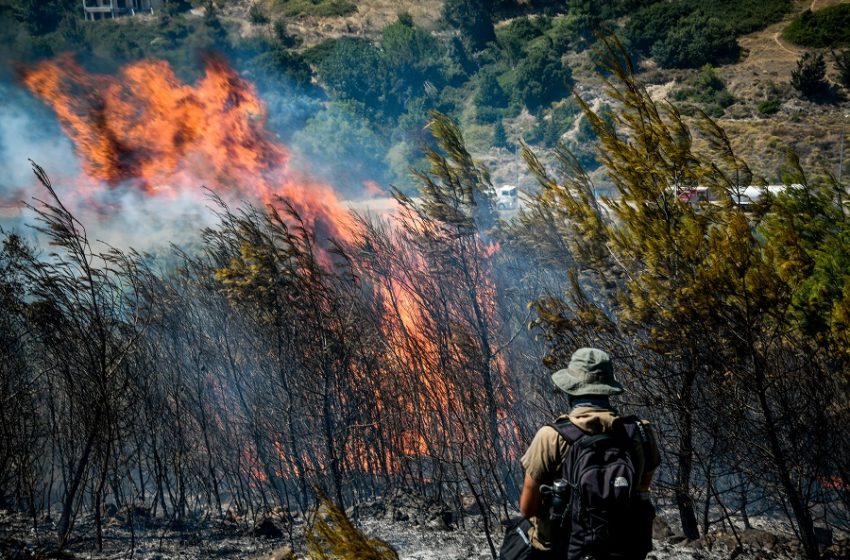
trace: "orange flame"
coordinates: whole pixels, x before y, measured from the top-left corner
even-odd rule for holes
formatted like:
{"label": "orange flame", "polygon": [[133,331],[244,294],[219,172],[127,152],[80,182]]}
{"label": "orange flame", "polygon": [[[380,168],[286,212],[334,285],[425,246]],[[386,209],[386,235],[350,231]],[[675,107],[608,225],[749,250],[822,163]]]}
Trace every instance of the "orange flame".
{"label": "orange flame", "polygon": [[[22,84],[52,107],[75,146],[86,175],[92,179],[85,188],[130,184],[151,196],[176,196],[204,184],[217,193],[230,192],[263,203],[273,203],[278,195],[288,200],[300,212],[309,229],[346,241],[354,229],[352,218],[331,187],[294,174],[290,166],[290,154],[266,129],[266,110],[255,90],[221,59],[208,58],[204,75],[194,86],[182,82],[166,62],[149,60],[130,64],[116,76],[90,74],[67,55],[22,71]],[[383,333],[388,344],[387,376],[405,372],[411,385],[404,412],[420,422],[419,428],[403,432],[392,449],[371,449],[363,440],[352,440],[347,448],[365,470],[378,463],[391,472],[399,472],[405,455],[434,455],[432,438],[460,421],[455,417],[446,418],[445,410],[463,406],[458,383],[444,376],[442,359],[449,358],[462,364],[464,349],[454,342],[447,342],[449,356],[444,356],[430,333],[429,314],[411,286],[417,275],[406,276],[404,269],[394,269],[378,288],[383,299]],[[255,448],[243,451],[252,479],[263,482],[267,475]],[[495,285],[488,279],[478,289],[479,306],[495,313]],[[501,436],[509,439],[517,433],[504,412],[513,396],[505,394],[499,412]],[[500,356],[494,359],[493,370],[502,387],[508,387],[506,366]],[[399,217],[415,230],[418,226],[414,213],[399,211]],[[485,260],[489,260],[499,249],[496,243],[479,248]],[[429,264],[415,255],[407,265],[425,272]],[[368,182],[364,187],[374,197],[384,193],[379,186]],[[284,461],[294,476],[303,476],[295,462]],[[286,454],[285,445],[275,441],[276,453],[282,460]],[[375,407],[384,408],[383,395],[375,394]],[[312,463],[324,469],[321,454]],[[303,464],[311,464],[310,457],[304,457]]]}
{"label": "orange flame", "polygon": [[88,73],[67,54],[23,71],[21,78],[24,85],[53,108],[64,130],[73,141],[87,176],[113,186],[128,182],[150,194],[175,196],[179,192],[205,185],[216,192],[232,192],[261,203],[272,203],[278,195],[290,201],[311,228],[322,225],[326,234],[344,238],[351,218],[330,186],[297,176],[289,167],[289,152],[266,130],[266,111],[254,88],[220,58],[207,58],[204,76],[194,86],[181,82],[167,62],[150,60],[137,62],[124,67],[118,77]]}

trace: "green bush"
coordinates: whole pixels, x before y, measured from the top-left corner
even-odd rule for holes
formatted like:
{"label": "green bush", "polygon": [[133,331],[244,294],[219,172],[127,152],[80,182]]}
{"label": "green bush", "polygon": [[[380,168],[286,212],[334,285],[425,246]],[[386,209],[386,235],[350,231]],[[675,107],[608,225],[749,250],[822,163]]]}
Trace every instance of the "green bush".
{"label": "green bush", "polygon": [[384,94],[384,80],[382,76],[386,71],[380,50],[365,39],[345,37],[335,40],[330,40],[312,52],[313,58],[319,57],[317,63],[317,73],[322,84],[339,98],[359,101],[368,106],[376,106]]}
{"label": "green bush", "polygon": [[523,60],[519,62],[516,69],[513,93],[517,100],[525,105],[530,111],[534,111],[551,102],[562,98],[568,94],[572,87],[572,77],[570,69],[564,66],[558,53],[550,49],[540,48],[531,51]]}
{"label": "green bush", "polygon": [[[736,56],[739,50],[734,37],[760,29],[782,18],[792,8],[791,0],[716,0],[709,2],[698,0],[673,0],[668,2],[657,2],[639,9],[632,14],[623,29],[623,37],[635,52],[641,55],[659,56],[661,65],[681,67],[696,67],[705,63],[725,61]],[[683,48],[685,53],[677,54]]]}
{"label": "green bush", "polygon": [[494,71],[490,70],[482,70],[478,76],[478,88],[473,99],[476,108],[492,107],[505,108],[508,102],[508,97],[498,80]]}
{"label": "green bush", "polygon": [[172,16],[176,16],[190,11],[192,7],[191,3],[187,0],[166,0],[161,7],[162,12]]}
{"label": "green bush", "polygon": [[5,8],[9,9],[17,21],[23,24],[31,35],[40,36],[55,31],[66,14],[72,13],[78,17],[79,4],[73,0],[4,0]]}
{"label": "green bush", "polygon": [[715,72],[713,67],[707,64],[703,66],[696,77],[686,82],[686,86],[673,92],[673,98],[678,101],[695,101],[703,105],[706,112],[712,116],[722,116],[725,109],[732,105],[736,100],[726,88],[724,83]]}
{"label": "green bush", "polygon": [[713,0],[709,2],[704,2],[700,0],[690,0],[690,4],[703,10],[706,16],[720,18],[731,27],[736,36],[759,30],[764,28],[772,23],[780,21],[793,8],[791,0]]}
{"label": "green bush", "polygon": [[380,45],[383,59],[391,82],[387,88],[390,95],[402,100],[423,94],[426,82],[437,88],[444,86],[443,61],[445,54],[442,46],[433,35],[424,29],[415,27],[410,20],[401,19],[383,29],[380,38]]}
{"label": "green bush", "polygon": [[[560,140],[563,134],[573,126],[575,119],[579,117],[581,110],[574,98],[571,97],[561,103],[556,104],[548,114],[538,119],[537,125],[525,138],[528,143],[540,144],[548,148],[554,148]],[[588,122],[586,126],[590,126]]]}
{"label": "green bush", "polygon": [[80,18],[69,15],[62,20],[59,25],[55,34],[58,35],[61,41],[63,51],[74,51],[78,53],[84,53],[88,54],[90,51],[90,47],[86,33],[85,24]]}
{"label": "green bush", "polygon": [[783,32],[783,37],[792,42],[799,45],[818,48],[843,46],[850,45],[850,4],[844,3],[813,12],[806,10],[790,23]]}
{"label": "green bush", "polygon": [[826,71],[826,66],[824,57],[822,53],[815,54],[811,53],[806,53],[798,60],[796,69],[792,70],[791,83],[792,87],[807,97],[813,97],[826,92],[828,85],[825,79]]}
{"label": "green bush", "polygon": [[781,100],[774,98],[770,98],[760,103],[757,108],[758,112],[762,115],[766,116],[776,114],[779,110],[781,106]]}
{"label": "green bush", "polygon": [[289,17],[303,15],[319,17],[342,17],[350,15],[357,11],[357,6],[353,3],[346,0],[277,0],[276,4],[277,8],[277,12],[281,15]]}
{"label": "green bush", "polygon": [[220,18],[212,0],[208,0],[205,5],[205,9],[203,19],[203,27],[205,32],[208,37],[208,44],[204,45],[200,45],[201,49],[210,48],[221,49],[223,45],[227,44],[228,35]]}
{"label": "green bush", "polygon": [[463,77],[465,78],[474,73],[478,67],[478,64],[469,53],[463,41],[458,36],[452,36],[448,43],[447,54],[448,61],[451,66],[459,69]]}
{"label": "green bush", "polygon": [[[115,72],[122,64],[143,58],[158,58],[168,61],[181,79],[191,81],[199,77],[201,69],[198,64],[197,49],[221,47],[222,43],[216,43],[208,28],[201,19],[182,17],[162,18],[155,23],[141,18],[125,18],[119,26],[109,20],[86,22],[83,26],[89,50],[96,64],[88,63],[94,70],[104,72]],[[84,47],[78,46],[73,52],[80,52]],[[257,49],[263,49],[264,46],[252,45]]]}
{"label": "green bush", "polygon": [[365,180],[385,181],[387,171],[384,161],[387,145],[373,129],[371,124],[358,113],[357,109],[343,103],[330,103],[327,107],[310,118],[303,129],[294,134],[292,141],[292,147],[316,165],[312,167],[312,172],[321,174],[321,178],[330,181],[344,189],[359,190]]}
{"label": "green bush", "polygon": [[309,88],[312,76],[312,71],[302,56],[295,51],[288,50],[280,46],[276,46],[271,49],[260,54],[249,61],[247,65],[252,72],[252,79],[262,84],[279,85],[292,85],[303,88]]}
{"label": "green bush", "polygon": [[738,56],[739,48],[731,28],[718,18],[695,15],[681,20],[678,27],[670,32],[663,40],[654,44],[650,52],[662,66],[679,68],[692,67],[698,67],[714,61],[726,61]]}
{"label": "green bush", "polygon": [[249,18],[249,22],[253,25],[267,25],[271,21],[269,17],[260,7],[256,5],[252,5],[248,13]]}
{"label": "green bush", "polygon": [[494,126],[493,138],[492,145],[498,148],[508,148],[508,142],[506,133],[503,124],[501,120],[497,120]]}
{"label": "green bush", "polygon": [[567,15],[553,19],[550,28],[546,34],[551,41],[553,48],[560,52],[565,52],[571,47],[582,48],[587,46],[588,40],[579,16],[569,14]]}
{"label": "green bush", "polygon": [[308,62],[315,64],[320,82],[338,99],[358,101],[373,112],[376,117],[395,118],[406,112],[408,103],[415,99],[432,98],[434,105],[446,83],[446,64],[449,59],[442,44],[430,33],[414,26],[409,19],[402,18],[382,30],[379,47],[362,38],[343,38],[330,41],[308,50],[305,56]]}
{"label": "green bush", "polygon": [[496,34],[498,43],[508,58],[509,63],[512,64],[524,57],[527,47],[532,40],[543,35],[548,27],[548,22],[545,18],[529,17],[521,17],[515,19],[508,25],[498,30]]}
{"label": "green bush", "polygon": [[850,49],[849,49],[833,54],[835,61],[836,68],[838,71],[838,81],[846,88],[850,89]]}
{"label": "green bush", "polygon": [[623,35],[637,52],[648,55],[655,44],[664,41],[669,33],[677,27],[679,22],[693,12],[690,6],[685,2],[661,2],[640,10],[631,16],[623,29]]}
{"label": "green bush", "polygon": [[496,38],[493,22],[492,7],[490,0],[444,0],[442,11],[442,19],[450,26],[458,30],[467,48],[472,52],[480,51]]}

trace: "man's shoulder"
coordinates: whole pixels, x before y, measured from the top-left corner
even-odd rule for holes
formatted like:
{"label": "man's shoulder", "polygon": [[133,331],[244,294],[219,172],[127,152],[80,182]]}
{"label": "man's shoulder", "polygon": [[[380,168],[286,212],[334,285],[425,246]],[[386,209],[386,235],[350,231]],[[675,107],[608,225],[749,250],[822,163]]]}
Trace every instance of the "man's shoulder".
{"label": "man's shoulder", "polygon": [[537,431],[533,439],[538,441],[545,440],[556,441],[559,435],[557,430],[554,426],[555,422],[542,425]]}
{"label": "man's shoulder", "polygon": [[564,456],[567,444],[552,425],[548,424],[542,426],[538,429],[527,450],[520,460],[527,474],[540,483],[549,483],[557,473]]}

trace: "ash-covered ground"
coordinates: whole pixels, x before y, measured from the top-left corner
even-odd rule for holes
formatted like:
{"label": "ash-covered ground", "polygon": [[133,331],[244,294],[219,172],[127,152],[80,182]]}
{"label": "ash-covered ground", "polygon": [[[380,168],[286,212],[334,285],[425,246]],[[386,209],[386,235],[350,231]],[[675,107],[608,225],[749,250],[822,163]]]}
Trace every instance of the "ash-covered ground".
{"label": "ash-covered ground", "polygon": [[[301,515],[285,519],[279,510],[253,520],[236,518],[230,515],[220,519],[208,519],[189,525],[145,517],[144,511],[137,511],[132,526],[121,512],[111,511],[103,529],[104,552],[96,552],[94,519],[91,515],[84,516],[77,522],[74,533],[77,537],[61,552],[56,551],[53,521],[42,519],[34,526],[32,519],[17,513],[0,510],[0,559],[68,558],[100,560],[126,558],[145,560],[231,558],[282,560],[305,557],[304,533],[307,521]],[[389,542],[398,552],[401,560],[483,560],[492,558],[481,516],[471,513],[461,518],[452,515],[450,509],[440,504],[422,500],[408,493],[397,492],[386,497],[350,508],[348,512],[365,535]],[[689,541],[674,529],[675,511],[663,510],[655,523],[655,548],[649,559],[738,560],[797,559],[803,556],[783,522],[764,517],[753,520],[754,529],[737,529],[737,537],[729,531],[717,530],[696,541]],[[850,544],[846,537],[822,532],[824,558],[850,558]],[[495,527],[492,541],[497,550],[501,540],[501,528]]]}

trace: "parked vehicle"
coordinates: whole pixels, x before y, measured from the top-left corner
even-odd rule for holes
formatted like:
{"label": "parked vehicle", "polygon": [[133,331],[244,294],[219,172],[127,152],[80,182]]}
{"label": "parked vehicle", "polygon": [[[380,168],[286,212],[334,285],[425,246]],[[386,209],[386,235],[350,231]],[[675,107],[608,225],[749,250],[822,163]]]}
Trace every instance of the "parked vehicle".
{"label": "parked vehicle", "polygon": [[[766,193],[775,196],[789,189],[800,189],[804,186],[797,184],[790,185],[772,185],[760,186],[752,185],[737,189],[729,189],[728,193],[733,203],[741,208],[745,211],[751,209],[753,205],[759,202]],[[677,196],[682,201],[694,205],[701,203],[718,204],[719,200],[715,192],[703,186],[698,186],[693,188],[680,191]]]}
{"label": "parked vehicle", "polygon": [[512,210],[518,208],[518,194],[517,187],[513,185],[504,185],[495,189],[496,195],[495,199],[497,210]]}

